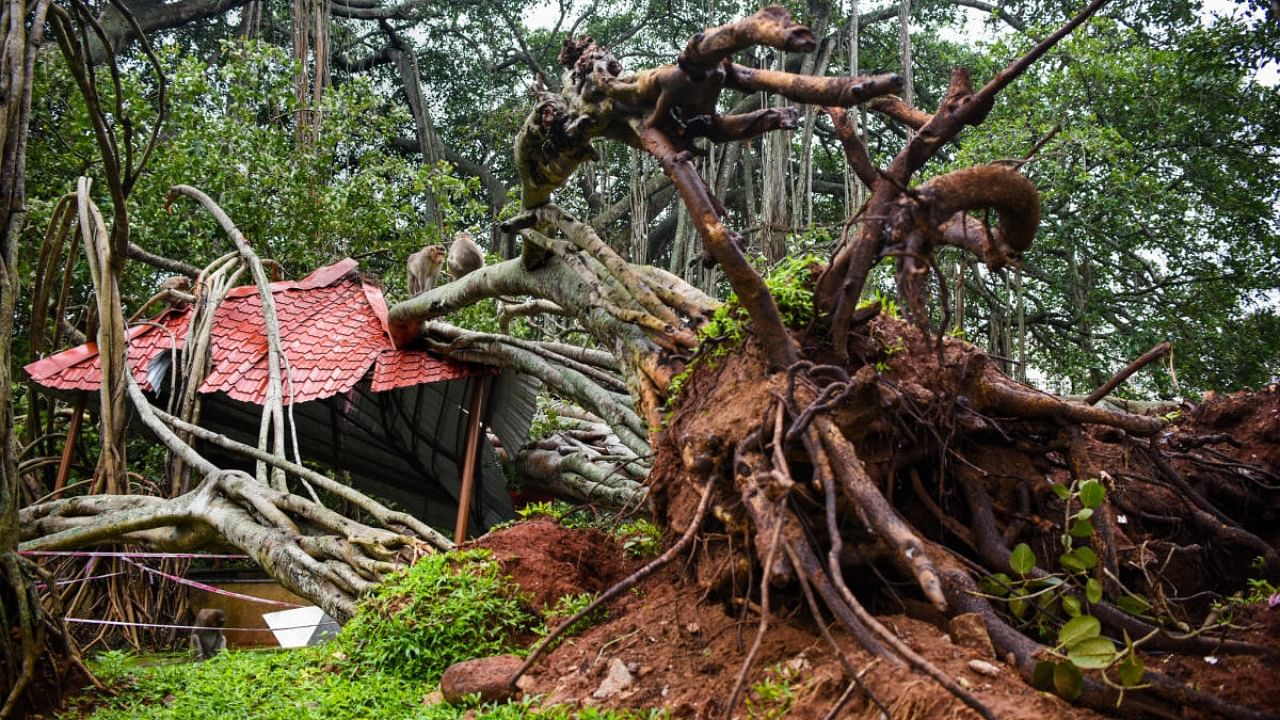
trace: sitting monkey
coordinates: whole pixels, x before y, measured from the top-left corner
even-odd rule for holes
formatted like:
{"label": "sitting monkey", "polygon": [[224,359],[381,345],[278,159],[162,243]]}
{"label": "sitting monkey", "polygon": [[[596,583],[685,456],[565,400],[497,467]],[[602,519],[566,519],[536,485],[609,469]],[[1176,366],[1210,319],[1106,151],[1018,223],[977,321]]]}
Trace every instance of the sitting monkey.
{"label": "sitting monkey", "polygon": [[438,276],[445,261],[445,251],[442,245],[430,245],[410,255],[407,262],[408,280],[408,290],[411,297],[430,290],[434,288]]}
{"label": "sitting monkey", "polygon": [[197,614],[194,624],[196,628],[191,632],[190,641],[192,650],[198,660],[208,660],[226,647],[226,640],[221,629],[227,624],[224,610],[213,608],[203,608]]}
{"label": "sitting monkey", "polygon": [[447,266],[451,279],[456,280],[483,267],[485,261],[483,252],[471,235],[465,232],[461,232],[456,235],[448,253]]}

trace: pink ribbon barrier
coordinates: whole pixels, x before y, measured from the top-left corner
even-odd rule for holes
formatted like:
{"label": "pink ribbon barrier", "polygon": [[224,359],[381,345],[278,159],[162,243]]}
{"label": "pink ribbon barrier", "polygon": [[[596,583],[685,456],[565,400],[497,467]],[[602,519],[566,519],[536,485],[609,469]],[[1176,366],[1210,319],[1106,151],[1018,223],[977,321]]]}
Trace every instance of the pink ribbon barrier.
{"label": "pink ribbon barrier", "polygon": [[[167,624],[144,623],[120,621],[77,618],[64,618],[65,622],[72,623],[157,629],[198,630],[209,630],[210,628],[203,626],[195,626]],[[271,632],[273,628],[264,627],[224,627],[217,629],[223,632]],[[315,624],[303,625],[285,628],[274,628],[276,630],[284,630],[314,628]]]}
{"label": "pink ribbon barrier", "polygon": [[18,554],[26,556],[48,556],[89,557],[94,558],[105,557],[164,559],[248,559],[248,555],[238,554],[171,553],[163,552],[130,552],[108,551],[60,551],[38,550],[20,550]]}
{"label": "pink ribbon barrier", "polygon": [[175,582],[200,589],[210,593],[258,603],[293,608],[306,607],[302,605],[281,601],[272,600],[234,592],[222,589],[203,583],[178,576],[140,564],[128,557],[122,557],[123,560],[145,571]]}

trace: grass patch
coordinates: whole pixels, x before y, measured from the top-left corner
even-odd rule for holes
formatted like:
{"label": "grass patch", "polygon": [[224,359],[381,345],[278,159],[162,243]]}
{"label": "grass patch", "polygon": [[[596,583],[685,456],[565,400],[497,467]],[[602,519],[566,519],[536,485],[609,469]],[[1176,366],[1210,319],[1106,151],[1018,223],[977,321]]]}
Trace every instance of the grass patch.
{"label": "grass patch", "polygon": [[63,718],[79,718],[83,707],[92,706],[94,720],[172,719],[177,720],[227,720],[231,718],[251,718],[255,720],[297,720],[301,718],[329,718],[336,720],[375,718],[414,718],[421,708],[421,699],[432,689],[428,684],[377,671],[360,672],[357,677],[334,662],[332,645],[286,651],[230,651],[200,663],[134,667],[113,677],[120,694],[115,697],[91,696],[81,698]]}
{"label": "grass patch", "polygon": [[[146,665],[126,653],[104,653],[94,665],[98,675],[120,693],[115,698],[91,694],[78,699],[62,718],[92,717],[96,720],[152,719],[197,720],[295,720],[309,718],[344,720],[459,718],[464,710],[446,705],[425,707],[421,704],[448,665],[462,660],[516,651],[512,641],[517,633],[533,630],[539,623],[489,552],[479,550],[433,555],[390,577],[362,602],[356,615],[333,641],[322,646],[282,651],[228,651],[202,663]],[[481,717],[508,718],[532,716],[526,706],[512,710],[496,708]]]}
{"label": "grass patch", "polygon": [[118,697],[83,697],[58,719],[89,718],[101,720],[460,720],[465,717],[474,720],[648,720],[667,717],[664,711],[609,711],[561,706],[537,708],[528,702],[472,707],[455,706],[444,703],[423,706],[422,699],[435,688],[432,684],[378,671],[350,672],[333,645],[284,651],[227,651],[206,662],[148,666],[133,665],[116,677]]}
{"label": "grass patch", "polygon": [[335,642],[349,657],[348,664],[389,672],[402,677],[436,680],[449,665],[467,659],[512,652],[511,640],[516,634],[534,629],[538,619],[528,610],[515,585],[506,578],[487,550],[473,550],[431,556],[418,561],[410,568],[387,578],[371,596],[362,601],[359,612],[344,628]]}

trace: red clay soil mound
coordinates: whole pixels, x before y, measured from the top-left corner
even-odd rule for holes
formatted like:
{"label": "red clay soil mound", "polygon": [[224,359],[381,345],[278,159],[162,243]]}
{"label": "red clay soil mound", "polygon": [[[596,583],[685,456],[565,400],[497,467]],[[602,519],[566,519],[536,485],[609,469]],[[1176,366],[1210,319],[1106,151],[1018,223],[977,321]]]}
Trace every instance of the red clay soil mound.
{"label": "red clay soil mound", "polygon": [[[689,560],[678,560],[608,605],[606,619],[565,641],[532,669],[525,687],[545,704],[562,703],[609,708],[663,708],[678,718],[722,718],[761,618],[755,592],[744,609],[742,587],[709,595]],[[1237,506],[1246,525],[1272,545],[1280,538],[1280,502],[1274,489],[1280,482],[1280,388],[1273,386],[1251,393],[1209,397],[1186,412],[1169,430],[1170,462],[1192,487],[1217,503]],[[747,675],[748,692],[733,717],[824,718],[848,690],[845,669],[810,615],[800,590],[789,586],[771,593],[770,628]],[[1027,685],[1003,659],[994,656],[981,628],[940,618],[929,622],[902,614],[903,604],[885,601],[878,604],[895,613],[878,616],[924,658],[955,679],[1001,719],[1049,720],[1101,717]],[[546,520],[516,526],[481,539],[474,544],[491,549],[540,609],[566,594],[603,591],[639,566],[605,533],[564,529]],[[1144,653],[1145,666],[1280,719],[1280,607],[1229,605],[1230,638],[1272,648],[1272,656]],[[877,701],[894,720],[977,717],[933,681],[871,657],[837,626],[829,630],[875,698],[856,688],[833,718],[878,718]],[[1200,553],[1161,551],[1157,567],[1181,594],[1204,595],[1203,607],[1188,608],[1193,627],[1198,627],[1211,602],[1242,588],[1246,578],[1258,576],[1247,550],[1221,543]],[[1115,495],[1133,505],[1128,532],[1136,553],[1153,544],[1135,510],[1159,519],[1182,501],[1145,479],[1150,470],[1100,430],[1091,443],[1101,467],[1108,468],[1131,489]],[[658,500],[674,505],[682,499],[658,492]],[[1243,465],[1251,466],[1248,475],[1231,475]],[[1192,559],[1180,570],[1181,554]]]}
{"label": "red clay soil mound", "polygon": [[491,533],[473,542],[468,546],[491,550],[505,572],[528,594],[532,608],[540,613],[563,596],[585,593],[600,593],[627,576],[629,563],[622,550],[611,537],[597,530],[565,528],[548,519],[539,519]]}
{"label": "red clay soil mound", "polygon": [[[678,566],[658,573],[610,605],[606,620],[567,640],[532,670],[529,692],[543,697],[543,702],[618,708],[665,708],[675,717],[720,717],[757,628],[758,607],[743,615],[721,602],[702,599],[702,589]],[[609,536],[594,530],[569,530],[544,519],[497,531],[472,544],[492,550],[508,574],[532,597],[535,608],[547,607],[562,595],[603,591],[637,566]],[[840,663],[801,607],[802,597],[786,594],[775,597],[771,627],[749,675],[749,684],[770,683],[773,691],[749,693],[736,715],[799,718],[823,718],[846,689]],[[1091,718],[1097,716],[1030,689],[988,652],[955,642],[935,626],[903,616],[890,616],[888,622],[929,659],[969,684],[983,701],[1003,718]],[[894,718],[969,717],[968,711],[936,684],[909,671],[875,662],[840,631],[834,631],[836,639],[850,654],[859,672]],[[861,693],[854,693],[839,717],[873,716],[875,709]],[[980,659],[999,674],[990,678],[969,664]]]}
{"label": "red clay soil mound", "polygon": [[[760,612],[754,601],[744,614],[739,603],[707,599],[694,574],[678,561],[607,606],[607,618],[565,642],[533,668],[524,687],[545,705],[565,703],[584,707],[666,709],[676,718],[720,718],[757,630]],[[825,718],[848,688],[841,664],[808,614],[800,592],[787,588],[772,595],[771,626],[747,678],[749,691],[733,717]],[[639,566],[609,536],[596,531],[566,529],[544,519],[496,532],[472,544],[490,549],[540,609],[564,594],[601,592]],[[1102,717],[1030,687],[984,643],[983,634],[939,618],[937,625],[898,613],[879,617],[927,659],[967,687],[999,717],[1014,720],[1072,720]],[[1154,654],[1145,658],[1149,667],[1280,717],[1280,669],[1273,660],[1252,656],[1182,657]],[[973,718],[977,716],[928,678],[872,659],[838,628],[829,629],[847,654],[863,681],[894,719]],[[1235,610],[1233,638],[1280,647],[1280,609],[1257,605]],[[877,718],[878,710],[865,693],[855,690],[835,718]]]}
{"label": "red clay soil mound", "polygon": [[[1209,394],[1189,415],[1186,424],[1200,434],[1220,433],[1227,435],[1225,453],[1243,462],[1258,464],[1273,474],[1280,473],[1280,385],[1273,384],[1256,391],[1244,391],[1228,395]],[[1181,422],[1179,429],[1185,424]]]}
{"label": "red clay soil mound", "polygon": [[[565,642],[532,670],[529,692],[541,696],[544,704],[564,703],[607,708],[663,708],[678,718],[720,718],[757,629],[758,613],[732,614],[722,602],[700,601],[701,589],[677,567],[659,573],[610,605],[608,619]],[[776,596],[771,625],[748,677],[748,686],[766,685],[747,694],[733,717],[824,718],[847,688],[842,667],[816,626],[808,621],[801,596]],[[967,685],[1000,718],[1034,720],[1100,717],[1026,686],[1011,668],[977,645],[962,644],[932,625],[901,615],[881,617],[925,657]],[[976,716],[930,679],[874,660],[840,630],[832,628],[835,639],[850,655],[856,670],[894,719],[969,718]],[[878,709],[856,690],[835,717],[847,718],[878,717]]]}

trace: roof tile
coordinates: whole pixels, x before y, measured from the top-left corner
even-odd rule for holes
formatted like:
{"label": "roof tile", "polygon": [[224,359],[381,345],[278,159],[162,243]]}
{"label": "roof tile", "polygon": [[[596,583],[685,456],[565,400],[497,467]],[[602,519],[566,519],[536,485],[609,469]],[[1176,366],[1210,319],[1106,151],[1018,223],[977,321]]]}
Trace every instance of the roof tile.
{"label": "roof tile", "polygon": [[[303,402],[348,392],[373,368],[373,391],[378,392],[408,386],[496,372],[494,368],[435,357],[422,350],[394,350],[386,326],[386,303],[377,287],[362,283],[354,272],[356,262],[349,259],[318,270],[302,280],[271,284],[281,331],[281,343],[292,379],[293,402]],[[215,314],[211,368],[200,391],[204,393],[223,392],[237,400],[260,404],[264,401],[269,378],[267,346],[259,295],[253,285],[231,289]],[[191,309],[169,309],[159,316],[129,330],[129,364],[138,380],[146,389],[146,367],[152,358],[176,345],[183,347]],[[34,380],[47,387],[60,389],[97,390],[101,371],[96,344],[88,343],[35,362],[25,368]],[[285,402],[289,402],[289,380],[285,380]]]}

